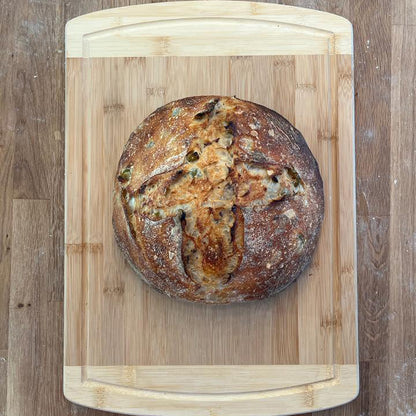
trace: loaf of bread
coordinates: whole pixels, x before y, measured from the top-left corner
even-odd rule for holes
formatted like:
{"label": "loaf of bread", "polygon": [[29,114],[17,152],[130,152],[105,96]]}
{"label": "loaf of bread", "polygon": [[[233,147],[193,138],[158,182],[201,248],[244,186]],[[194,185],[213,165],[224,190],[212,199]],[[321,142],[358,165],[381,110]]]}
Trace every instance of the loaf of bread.
{"label": "loaf of bread", "polygon": [[241,302],[266,298],[279,292],[293,282],[310,263],[318,239],[324,212],[323,186],[317,163],[301,134],[282,116],[263,106],[233,97],[198,96],[181,99],[165,105],[148,116],[131,135],[121,156],[115,180],[113,222],[116,239],[122,251],[136,272],[149,284],[166,295],[191,301],[210,303]]}

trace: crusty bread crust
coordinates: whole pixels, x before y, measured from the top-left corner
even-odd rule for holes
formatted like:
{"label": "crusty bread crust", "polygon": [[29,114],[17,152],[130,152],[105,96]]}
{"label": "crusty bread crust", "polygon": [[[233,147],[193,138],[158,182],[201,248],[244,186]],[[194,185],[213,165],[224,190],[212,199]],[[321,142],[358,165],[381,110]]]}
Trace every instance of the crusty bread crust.
{"label": "crusty bread crust", "polygon": [[324,198],[322,181],[317,163],[300,132],[279,114],[263,106],[232,97],[198,96],[174,101],[158,109],[146,118],[131,135],[123,151],[115,177],[113,223],[117,243],[136,272],[148,283],[166,295],[191,301],[210,303],[240,302],[265,298],[274,295],[292,283],[310,263],[317,242],[324,213]]}

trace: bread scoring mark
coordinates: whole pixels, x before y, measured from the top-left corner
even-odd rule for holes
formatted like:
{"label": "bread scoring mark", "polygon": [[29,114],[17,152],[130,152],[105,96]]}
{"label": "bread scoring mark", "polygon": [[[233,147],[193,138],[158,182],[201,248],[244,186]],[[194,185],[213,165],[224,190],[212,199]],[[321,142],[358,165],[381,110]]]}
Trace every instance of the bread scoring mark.
{"label": "bread scoring mark", "polygon": [[[133,168],[131,180],[126,183],[115,180],[113,223],[117,242],[135,271],[147,282],[166,295],[204,303],[220,303],[239,302],[260,299],[276,294],[292,282],[310,262],[312,252],[315,246],[323,214],[322,183],[317,165],[301,134],[277,113],[255,104],[229,97],[222,97],[211,117],[203,117],[195,122],[194,131],[189,127],[195,114],[206,111],[206,104],[219,97],[188,97],[165,105],[154,112],[131,134],[120,159],[118,173],[129,164]],[[243,258],[239,267],[225,279],[218,279],[216,288],[194,282],[185,271],[182,252],[184,232],[178,215],[154,220],[137,211],[137,194],[142,193],[155,181],[166,179],[177,170],[184,170],[184,165],[193,165],[188,175],[203,183],[204,173],[198,166],[201,161],[199,153],[197,160],[192,162],[186,160],[193,141],[200,136],[194,133],[198,128],[205,131],[215,125],[216,119],[223,113],[229,114],[226,123],[230,134],[227,138],[217,136],[212,143],[203,143],[207,150],[221,141],[230,152],[234,166],[221,169],[210,168],[207,173],[221,183],[221,177],[235,174],[235,167],[241,163],[264,168],[276,187],[281,175],[273,175],[273,171],[284,173],[291,183],[294,177],[289,173],[292,166],[301,175],[303,191],[298,188],[298,194],[288,195],[265,206],[261,204],[242,208],[243,238]],[[258,139],[250,135],[256,118],[261,123]],[[245,137],[253,140],[251,149],[244,149],[240,141]],[[231,226],[229,234],[232,242],[238,237],[236,227]],[[282,213],[292,207],[297,215],[291,219]],[[150,150],[145,147],[151,139],[156,143]],[[201,208],[216,208],[210,203],[205,203]],[[126,210],[128,206],[135,208],[130,215]],[[302,249],[303,241],[299,234],[304,235],[305,243]],[[233,107],[229,113],[227,107]]]}
{"label": "bread scoring mark", "polygon": [[[205,103],[203,109],[195,113],[189,125],[191,140],[186,151],[176,158],[182,157],[182,162],[174,169],[167,172],[154,173],[136,191],[126,190],[132,173],[132,167],[126,168],[119,173],[120,186],[124,187],[123,203],[132,235],[134,230],[135,215],[142,215],[151,221],[156,222],[170,218],[179,219],[182,232],[182,244],[181,255],[185,272],[191,280],[200,285],[205,297],[214,289],[221,288],[232,280],[233,274],[241,264],[244,250],[244,217],[242,208],[261,209],[271,204],[303,192],[303,183],[297,171],[291,166],[280,168],[270,162],[264,154],[256,149],[255,142],[250,137],[240,136],[236,142],[238,127],[233,120],[234,108],[218,99],[213,99]],[[254,117],[249,126],[253,135],[257,136],[263,125]],[[180,117],[181,110],[177,106],[171,110],[171,117]],[[251,154],[251,162],[241,159],[241,151]],[[280,252],[273,260],[273,265],[280,257]],[[299,239],[292,243],[298,248]]]}

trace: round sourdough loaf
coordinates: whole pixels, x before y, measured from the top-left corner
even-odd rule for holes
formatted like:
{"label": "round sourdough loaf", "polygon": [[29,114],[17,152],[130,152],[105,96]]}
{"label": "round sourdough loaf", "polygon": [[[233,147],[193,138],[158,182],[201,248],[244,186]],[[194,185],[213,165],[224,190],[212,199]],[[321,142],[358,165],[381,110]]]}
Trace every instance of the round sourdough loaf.
{"label": "round sourdough loaf", "polygon": [[148,116],[131,135],[121,156],[115,180],[113,222],[116,239],[122,251],[136,272],[148,283],[168,296],[199,302],[212,303],[241,302],[265,298],[275,294],[292,283],[310,263],[318,238],[324,211],[323,186],[317,163],[301,134],[282,116],[263,106],[233,97],[209,96],[196,96],[178,100],[165,105]]}

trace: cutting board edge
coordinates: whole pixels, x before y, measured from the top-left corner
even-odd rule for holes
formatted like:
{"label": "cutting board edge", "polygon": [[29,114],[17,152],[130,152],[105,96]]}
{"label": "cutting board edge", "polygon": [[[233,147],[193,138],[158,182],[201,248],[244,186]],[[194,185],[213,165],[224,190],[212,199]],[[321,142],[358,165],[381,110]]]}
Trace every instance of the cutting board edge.
{"label": "cutting board edge", "polygon": [[[257,416],[279,416],[324,410],[345,404],[355,399],[359,392],[359,364],[336,365],[336,377],[320,382],[296,386],[292,388],[233,394],[196,394],[163,392],[145,389],[140,390],[116,385],[121,380],[114,380],[114,383],[102,383],[86,377],[87,366],[64,366],[64,395],[67,400],[80,405],[96,409],[121,413],[148,416],[161,413],[165,416],[182,416],[187,415],[200,416],[249,416],[255,407]],[[299,371],[299,380],[301,380],[309,366],[299,365],[274,367],[279,368],[297,367]],[[119,366],[124,374],[131,374],[132,366]],[[212,366],[220,372],[223,366]],[[251,366],[238,366],[246,371]],[[183,369],[190,368],[183,365]],[[321,367],[328,368],[327,364]],[[98,367],[104,369],[107,367]]]}
{"label": "cutting board edge", "polygon": [[[83,384],[65,376],[64,386],[65,392],[65,396],[72,401],[90,407],[127,413],[137,412],[133,409],[122,410],[105,406],[105,399],[107,392],[107,387],[91,383],[87,381]],[[337,396],[338,401],[328,404],[326,402],[325,407],[314,405],[314,392],[313,388],[308,390],[305,386],[304,403],[304,410],[300,409],[295,412],[304,411],[323,410],[323,409],[340,405],[354,399],[358,393],[358,363],[349,365],[355,367],[355,372],[357,380],[353,383],[346,384],[349,391],[348,395],[343,395]],[[220,413],[224,410],[216,408],[213,410],[207,408],[205,413],[192,413],[192,414],[217,415],[225,414],[230,415],[230,413]],[[65,366],[65,374],[74,370],[78,371],[87,367]],[[354,263],[355,287],[355,299],[357,302],[356,263],[356,259]],[[77,393],[73,394],[71,390],[73,387],[80,388],[79,395]],[[172,415],[185,415],[180,410],[176,409],[178,413],[172,413]],[[286,409],[280,414],[288,414]],[[354,223],[356,218],[356,214],[354,209]],[[70,57],[70,59],[79,59],[74,57]],[[356,246],[356,238],[354,238],[354,243]],[[312,403],[315,407],[308,406]],[[237,414],[242,415],[241,410]],[[354,245],[355,255],[356,253],[356,248]],[[65,272],[68,270],[65,265]],[[354,192],[355,190],[355,181],[354,183]],[[65,336],[67,335],[67,331],[65,331]],[[270,413],[264,413],[265,416]],[[357,324],[355,328],[357,332]],[[274,410],[272,414],[276,414]],[[65,280],[68,278],[65,275]],[[64,304],[67,305],[67,300]],[[358,344],[355,345],[358,349]],[[65,189],[65,196],[67,192]],[[358,316],[356,313],[356,320]],[[331,396],[328,400],[332,399]],[[355,171],[355,167],[352,169]],[[145,414],[141,412],[140,414]],[[155,414],[151,412],[150,414]],[[204,412],[205,410],[200,411]],[[354,199],[355,202],[355,194]]]}
{"label": "cutting board edge", "polygon": [[[334,43],[335,53],[352,55],[353,51],[352,46],[353,35],[351,22],[344,17],[326,12],[292,6],[259,2],[233,1],[226,1],[216,0],[212,1],[183,1],[137,5],[108,9],[79,16],[67,22],[65,29],[65,36],[66,58],[83,57],[83,36],[89,34],[127,25],[183,18],[219,17],[250,18],[262,21],[278,22],[327,31],[334,37]],[[304,47],[305,54],[311,53]]]}

